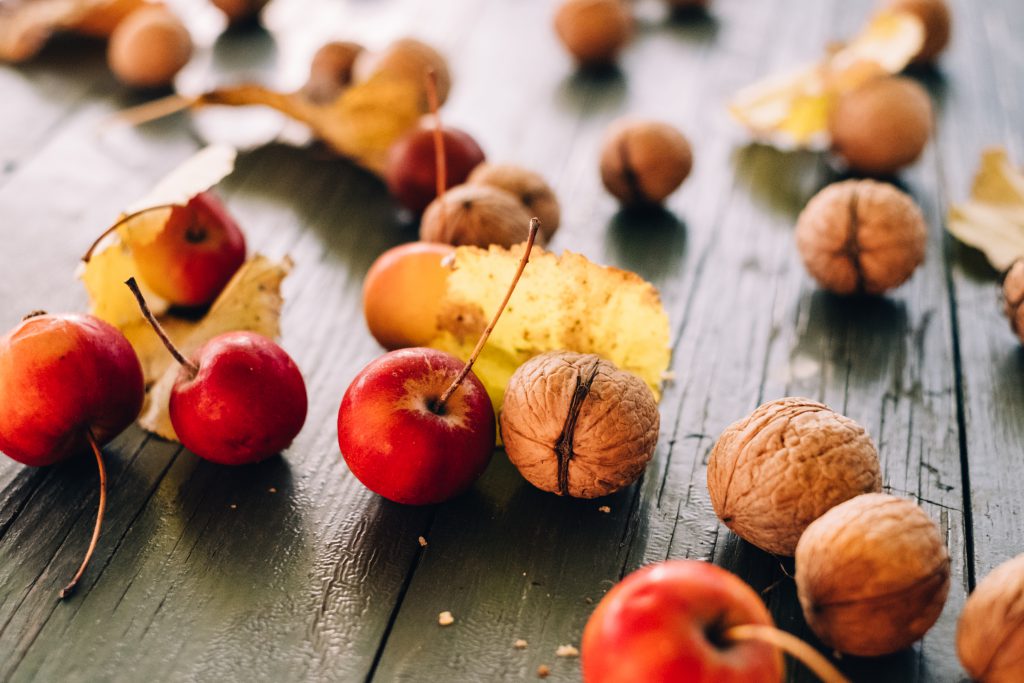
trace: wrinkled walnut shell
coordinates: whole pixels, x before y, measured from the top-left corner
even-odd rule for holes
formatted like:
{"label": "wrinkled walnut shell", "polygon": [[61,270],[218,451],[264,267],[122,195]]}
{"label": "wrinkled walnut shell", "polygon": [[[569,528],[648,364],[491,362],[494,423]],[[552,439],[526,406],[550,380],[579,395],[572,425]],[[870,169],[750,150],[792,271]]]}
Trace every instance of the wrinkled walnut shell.
{"label": "wrinkled walnut shell", "polygon": [[492,244],[508,247],[527,241],[532,216],[515,196],[492,186],[463,184],[450,189],[442,197],[434,199],[426,209],[421,220],[420,237],[423,241],[445,243],[457,246],[476,246],[484,248]]}
{"label": "wrinkled walnut shell", "polygon": [[540,220],[540,231],[546,241],[550,241],[560,224],[560,206],[554,191],[541,175],[519,166],[511,164],[494,164],[485,162],[478,165],[469,176],[466,182],[470,184],[487,185],[501,189],[517,197],[525,207],[530,215]]}
{"label": "wrinkled walnut shell", "polygon": [[860,656],[878,656],[904,649],[923,636],[937,620],[944,606],[950,583],[950,560],[939,528],[920,507],[911,501],[886,494],[873,493],[856,497],[833,508],[809,526],[798,543],[795,556],[798,596],[808,625],[825,644],[844,653]]}
{"label": "wrinkled walnut shell", "polygon": [[656,402],[649,387],[636,376],[593,354],[553,351],[536,356],[518,368],[509,381],[500,418],[501,432],[508,457],[530,483],[544,491],[580,498],[592,498],[610,494],[633,483],[642,473],[653,454],[658,438],[660,419]]}
{"label": "wrinkled walnut shell", "polygon": [[895,0],[889,4],[889,9],[908,12],[916,15],[921,21],[924,27],[925,35],[924,43],[913,61],[920,64],[933,62],[949,43],[951,32],[951,16],[949,8],[945,0]]}
{"label": "wrinkled walnut shell", "polygon": [[566,0],[557,9],[554,20],[555,31],[568,50],[582,66],[604,66],[614,63],[623,47],[629,42],[633,29],[633,20],[626,2],[622,0]]}
{"label": "wrinkled walnut shell", "polygon": [[905,282],[925,257],[927,230],[924,219],[913,199],[890,184],[867,180],[848,180],[827,186],[811,199],[798,218],[796,229],[797,246],[807,270],[822,287],[837,294],[848,295],[861,293],[878,295]]}
{"label": "wrinkled walnut shell", "polygon": [[761,405],[749,416],[730,425],[719,438],[708,460],[707,479],[711,500],[717,516],[740,537],[770,553],[792,557],[801,535],[808,525],[834,506],[859,494],[881,491],[881,476],[877,450],[866,432],[859,424],[819,403],[804,398],[784,398]]}
{"label": "wrinkled walnut shell", "polygon": [[969,675],[982,683],[1018,683],[1024,680],[1024,553],[996,567],[977,586],[964,605],[957,628],[957,649],[960,660]]}
{"label": "wrinkled walnut shell", "polygon": [[600,170],[603,183],[608,191],[626,206],[660,203],[680,186],[692,169],[693,159],[689,142],[678,130],[667,124],[655,121],[634,121],[626,119],[614,122],[605,135],[600,160]]}
{"label": "wrinkled walnut shell", "polygon": [[1002,289],[1004,301],[1004,311],[1010,322],[1011,327],[1020,339],[1024,343],[1024,300],[1024,259],[1020,259],[1013,264],[1007,272],[1003,282]]}
{"label": "wrinkled walnut shell", "polygon": [[841,97],[834,108],[830,117],[829,125],[833,148],[853,170],[872,175],[890,175],[917,160],[929,140],[932,129],[932,110],[930,96],[917,82],[905,77],[884,77],[873,79]]}

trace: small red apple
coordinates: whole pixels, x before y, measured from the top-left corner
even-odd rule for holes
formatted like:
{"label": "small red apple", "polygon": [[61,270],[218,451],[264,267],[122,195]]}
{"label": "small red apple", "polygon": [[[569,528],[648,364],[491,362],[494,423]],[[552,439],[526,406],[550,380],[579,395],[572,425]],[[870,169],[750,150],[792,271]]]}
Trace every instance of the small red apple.
{"label": "small red apple", "polygon": [[187,360],[171,342],[147,306],[135,280],[131,278],[126,282],[138,301],[143,313],[170,352],[181,366],[169,400],[169,412],[172,425],[181,443],[200,458],[227,465],[239,465],[259,462],[276,454],[290,445],[303,426],[307,415],[308,401],[304,380],[296,364],[284,350],[270,339],[252,332],[228,332],[210,339]]}
{"label": "small red apple", "polygon": [[454,356],[430,348],[409,348],[391,352],[373,361],[358,374],[345,393],[338,415],[338,437],[340,449],[351,471],[367,488],[395,502],[418,505],[443,502],[468,489],[487,467],[495,445],[496,426],[493,406],[485,389],[477,377],[470,373],[442,407],[438,401],[466,365]]}
{"label": "small red apple", "polygon": [[77,572],[59,595],[64,598],[71,594],[88,565],[100,535],[106,504],[106,474],[100,446],[119,434],[133,422],[142,408],[144,393],[142,368],[134,349],[121,332],[97,317],[79,314],[51,315],[40,313],[29,316],[0,340],[0,450],[16,461],[32,466],[49,465],[91,448],[97,463],[99,478],[99,505],[91,540]]}
{"label": "small red apple", "polygon": [[757,593],[735,575],[710,563],[693,560],[673,560],[645,567],[624,579],[603,598],[586,624],[582,642],[582,668],[585,683],[761,683],[776,683],[782,679],[783,665],[778,651],[766,643],[754,641],[735,642],[724,635],[731,627],[750,624],[773,625],[772,618]]}
{"label": "small red apple", "polygon": [[389,191],[403,206],[416,213],[421,213],[438,194],[438,177],[443,175],[445,188],[463,183],[475,167],[484,161],[484,154],[477,142],[468,134],[455,128],[445,127],[441,129],[443,162],[445,170],[443,174],[437,171],[435,131],[424,128],[416,129],[397,141],[389,152],[385,177]]}
{"label": "small red apple", "polygon": [[246,245],[243,233],[218,199],[211,192],[203,192],[192,198],[187,205],[173,207],[166,226],[151,242],[133,246],[133,256],[140,276],[153,292],[175,305],[189,307],[206,305],[213,301],[245,261]]}

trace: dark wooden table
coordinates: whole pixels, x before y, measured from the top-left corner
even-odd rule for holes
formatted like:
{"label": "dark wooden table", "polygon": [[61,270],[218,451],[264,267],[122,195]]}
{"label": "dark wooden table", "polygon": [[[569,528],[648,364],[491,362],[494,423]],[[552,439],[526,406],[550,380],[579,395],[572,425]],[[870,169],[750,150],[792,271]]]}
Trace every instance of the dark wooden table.
{"label": "dark wooden table", "polygon": [[[953,647],[956,619],[967,593],[992,567],[1022,551],[1024,537],[1024,353],[999,312],[996,275],[977,254],[943,234],[946,208],[965,197],[982,148],[997,143],[1024,161],[1024,6],[1017,0],[955,0],[955,38],[938,71],[916,74],[935,97],[939,129],[921,161],[900,176],[931,224],[927,261],[909,283],[884,299],[845,300],[817,291],[801,266],[791,237],[795,216],[809,197],[836,175],[824,158],[751,146],[723,110],[729,94],[762,75],[818,56],[827,41],[852,35],[872,7],[866,1],[717,0],[709,17],[667,22],[658,3],[638,3],[639,33],[616,75],[577,75],[551,32],[551,2],[277,0],[270,14],[277,32],[243,31],[216,38],[209,9],[188,15],[209,43],[181,77],[192,88],[254,76],[295,86],[314,46],[332,35],[379,45],[406,33],[421,35],[448,53],[456,78],[446,120],[475,134],[491,159],[519,162],[547,174],[564,202],[564,220],[553,246],[636,271],[659,287],[672,322],[675,382],[666,387],[658,451],[642,482],[603,501],[566,500],[532,489],[500,453],[473,491],[445,505],[421,508],[393,505],[368,492],[347,471],[336,444],[336,408],[352,375],[381,352],[363,324],[359,287],[369,265],[386,247],[415,238],[415,227],[401,220],[380,181],[342,161],[276,143],[245,153],[221,189],[256,250],[272,255],[292,254],[297,266],[286,282],[283,343],[305,371],[312,402],[307,427],[284,457],[239,470],[215,466],[134,427],[109,446],[110,507],[99,548],[77,596],[62,604],[55,597],[85,551],[97,501],[95,468],[89,457],[39,471],[0,461],[0,680],[523,680],[547,663],[553,680],[578,680],[579,661],[554,656],[558,644],[577,644],[594,602],[629,570],[669,557],[707,558],[738,573],[762,593],[781,627],[812,639],[797,608],[791,565],[741,542],[716,521],[705,486],[704,461],[719,431],[763,401],[791,394],[817,398],[866,425],[880,448],[887,491],[917,498],[943,529],[953,560],[953,584],[943,617],[923,641],[905,652],[875,660],[844,659],[840,666],[858,681],[954,681],[963,678]],[[0,328],[7,329],[30,309],[81,310],[86,299],[74,276],[77,261],[97,231],[208,138],[277,129],[276,120],[232,110],[193,121],[181,114],[139,129],[96,132],[110,113],[142,100],[116,85],[96,44],[63,40],[23,67],[0,67]],[[639,217],[619,213],[597,178],[598,140],[610,120],[627,113],[661,118],[679,125],[695,143],[696,171],[663,213]],[[453,627],[436,625],[443,609],[456,615]]]}

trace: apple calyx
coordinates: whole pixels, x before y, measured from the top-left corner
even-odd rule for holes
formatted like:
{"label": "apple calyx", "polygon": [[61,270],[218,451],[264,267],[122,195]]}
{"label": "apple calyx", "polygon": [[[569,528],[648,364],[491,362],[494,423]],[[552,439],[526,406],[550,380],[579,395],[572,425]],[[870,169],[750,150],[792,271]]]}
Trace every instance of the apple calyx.
{"label": "apple calyx", "polygon": [[150,207],[120,217],[115,223],[102,232],[90,246],[82,258],[82,262],[88,263],[99,244],[110,234],[114,232],[124,224],[140,216],[153,211],[173,209],[178,205],[170,204],[162,204]]}
{"label": "apple calyx", "polygon": [[431,410],[437,414],[443,414],[447,402],[461,384],[472,368],[510,299],[529,259],[530,254],[539,230],[540,222],[535,216],[530,222],[529,234],[519,264],[503,300],[499,306],[490,322],[482,333],[468,360],[451,384],[438,399],[429,406]]}
{"label": "apple calyx", "polygon": [[804,641],[789,633],[773,626],[758,624],[743,624],[728,628],[723,633],[716,630],[709,634],[709,640],[717,646],[744,641],[760,641],[773,646],[799,661],[811,671],[824,683],[851,683],[848,679],[818,651]]}
{"label": "apple calyx", "polygon": [[150,309],[134,277],[130,277],[125,283],[132,292],[144,316],[164,345],[177,362],[189,372],[192,379],[200,372],[197,364],[185,357],[170,339]]}
{"label": "apple calyx", "polygon": [[61,600],[71,596],[76,588],[89,563],[97,545],[100,534],[106,507],[106,471],[102,455],[102,451],[91,429],[86,429],[86,437],[96,458],[99,477],[99,499],[96,520],[90,542],[79,568],[68,584],[58,593]]}

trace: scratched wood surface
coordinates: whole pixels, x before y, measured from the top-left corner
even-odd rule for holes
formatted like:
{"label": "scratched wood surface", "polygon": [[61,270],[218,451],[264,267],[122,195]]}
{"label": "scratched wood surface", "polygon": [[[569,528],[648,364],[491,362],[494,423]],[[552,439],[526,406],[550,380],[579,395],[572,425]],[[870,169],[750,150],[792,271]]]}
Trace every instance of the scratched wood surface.
{"label": "scratched wood surface", "polygon": [[[950,203],[965,197],[981,148],[997,143],[1024,160],[1024,8],[1019,2],[954,0],[955,39],[937,71],[915,72],[936,101],[939,130],[922,159],[897,179],[921,204],[931,226],[927,261],[909,283],[884,299],[845,300],[817,291],[801,267],[792,240],[793,221],[808,197],[838,175],[823,157],[750,146],[724,114],[723,101],[737,88],[774,70],[815,58],[827,41],[853,34],[871,8],[870,1],[717,0],[710,15],[667,19],[659,3],[637,2],[638,34],[616,73],[578,75],[551,34],[551,2],[276,0],[268,16],[274,30],[218,33],[216,15],[197,1],[182,8],[204,46],[179,81],[192,89],[244,78],[296,86],[313,48],[329,36],[379,45],[404,34],[420,35],[448,54],[456,80],[445,119],[478,137],[491,159],[517,162],[544,172],[561,197],[565,217],[553,246],[636,271],[659,287],[671,320],[676,380],[665,391],[659,449],[643,480],[635,486],[599,501],[562,500],[529,487],[500,452],[472,491],[442,506],[419,508],[396,506],[369,493],[349,474],[336,448],[335,415],[342,393],[355,372],[381,352],[361,321],[360,285],[367,268],[380,251],[416,236],[376,178],[312,150],[271,143],[243,154],[221,192],[256,250],[275,256],[291,253],[298,266],[286,282],[283,343],[305,372],[312,403],[306,428],[283,457],[240,470],[220,468],[132,427],[109,446],[110,500],[103,537],[78,595],[64,604],[54,599],[86,546],[96,504],[95,471],[88,457],[39,471],[0,461],[0,680],[524,680],[546,663],[554,680],[579,680],[579,660],[554,657],[558,644],[577,644],[593,605],[625,572],[671,556],[709,559],[738,573],[760,591],[781,626],[813,641],[797,607],[791,565],[741,542],[714,519],[705,484],[705,458],[719,431],[763,401],[795,393],[822,400],[866,425],[880,448],[887,491],[917,498],[943,529],[953,560],[953,585],[942,619],[923,641],[905,652],[875,660],[844,658],[839,665],[857,681],[963,681],[952,646],[958,609],[977,579],[1024,548],[1024,358],[997,306],[997,277],[977,254],[943,235],[943,218]],[[0,68],[0,329],[8,329],[29,309],[81,310],[85,298],[73,275],[77,260],[100,228],[208,138],[248,143],[279,132],[280,120],[259,112],[213,112],[195,119],[180,115],[134,130],[100,128],[111,112],[142,100],[120,89],[106,70],[101,46],[63,39],[25,66]],[[607,123],[624,114],[658,117],[680,126],[695,144],[696,171],[663,212],[620,213],[596,173],[599,139]],[[452,610],[456,625],[442,629],[435,623],[440,610]],[[812,680],[803,670],[791,667],[789,680]]]}

